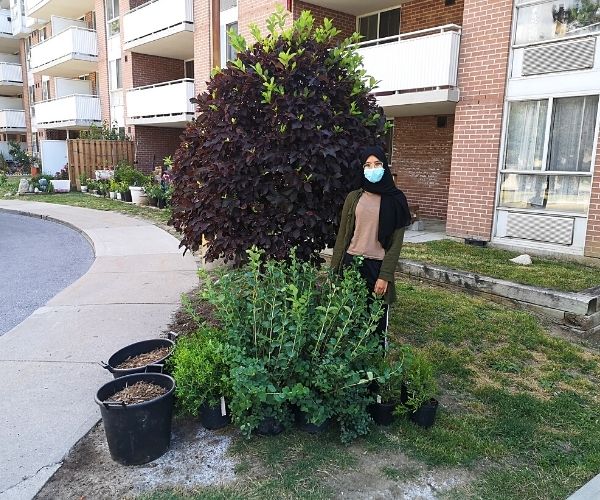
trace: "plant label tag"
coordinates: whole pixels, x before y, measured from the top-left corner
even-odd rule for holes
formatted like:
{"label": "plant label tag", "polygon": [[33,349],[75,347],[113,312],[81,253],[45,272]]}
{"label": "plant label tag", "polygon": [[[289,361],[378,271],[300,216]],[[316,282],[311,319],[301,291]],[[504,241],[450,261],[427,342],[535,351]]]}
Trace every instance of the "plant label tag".
{"label": "plant label tag", "polygon": [[378,404],[381,404],[382,403],[382,399],[380,395],[377,395],[377,396],[376,400]]}
{"label": "plant label tag", "polygon": [[227,415],[226,411],[226,407],[225,398],[223,397],[221,397],[221,414],[222,416],[226,416]]}

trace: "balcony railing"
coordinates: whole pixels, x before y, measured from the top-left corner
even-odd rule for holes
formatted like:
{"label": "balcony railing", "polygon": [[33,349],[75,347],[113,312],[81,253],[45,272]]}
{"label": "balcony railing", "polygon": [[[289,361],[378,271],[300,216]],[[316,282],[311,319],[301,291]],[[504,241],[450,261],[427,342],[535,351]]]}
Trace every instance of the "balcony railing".
{"label": "balcony railing", "polygon": [[193,57],[193,0],[152,0],[124,14],[123,21],[124,49],[136,52],[185,59]]}
{"label": "balcony railing", "polygon": [[35,116],[38,128],[80,128],[87,127],[92,124],[97,124],[101,122],[101,110],[99,97],[90,95],[81,95],[77,94],[59,98],[35,104]]}
{"label": "balcony railing", "polygon": [[25,114],[24,110],[0,110],[0,130],[5,131],[18,131],[26,129]]}
{"label": "balcony railing", "polygon": [[43,72],[48,75],[55,76],[63,76],[76,77],[94,71],[98,61],[98,48],[96,31],[78,27],[71,27],[36,45],[31,47],[30,66],[33,72]]}
{"label": "balcony railing", "polygon": [[[455,91],[456,95],[461,28],[456,25],[446,25],[440,27],[364,42],[357,44],[358,51],[363,57],[363,63],[368,75],[372,76],[379,82],[374,91],[377,94],[406,94],[449,89]],[[413,103],[418,102],[413,95],[408,101]],[[425,103],[427,98],[424,94]],[[391,98],[386,101],[392,102]]]}
{"label": "balcony railing", "polygon": [[4,9],[0,9],[0,35],[5,36],[13,36],[12,28],[11,15],[10,10]]}
{"label": "balcony railing", "polygon": [[23,81],[22,76],[22,69],[21,65],[16,63],[0,62],[0,86],[8,84],[15,85],[22,85]]}
{"label": "balcony railing", "polygon": [[135,124],[183,126],[194,116],[194,107],[190,100],[194,95],[194,79],[184,79],[132,89],[127,92],[126,104],[128,123]]}

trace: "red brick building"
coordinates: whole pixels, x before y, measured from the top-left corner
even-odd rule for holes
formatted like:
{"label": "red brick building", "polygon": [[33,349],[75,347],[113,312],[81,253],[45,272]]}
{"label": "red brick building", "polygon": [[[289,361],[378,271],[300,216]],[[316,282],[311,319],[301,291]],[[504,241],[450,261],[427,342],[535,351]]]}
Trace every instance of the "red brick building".
{"label": "red brick building", "polygon": [[[294,18],[309,9],[318,21],[330,17],[346,36],[358,30],[365,39],[359,46],[366,70],[380,82],[375,94],[394,128],[389,141],[392,167],[398,184],[423,218],[445,221],[448,235],[545,252],[600,257],[600,152],[598,146],[600,75],[600,26],[593,14],[581,14],[579,0],[371,0],[221,0],[219,12],[212,12],[213,0],[27,0],[29,38],[21,42],[21,59],[24,63],[23,107],[36,113],[25,123],[29,142],[35,148],[40,140],[63,139],[94,123],[113,122],[136,141],[137,167],[148,170],[176,149],[181,130],[195,112],[188,99],[204,89],[214,61],[222,64],[234,55],[225,32],[234,28],[249,38],[250,23],[263,24],[279,3]],[[214,60],[217,48],[221,59]]]}

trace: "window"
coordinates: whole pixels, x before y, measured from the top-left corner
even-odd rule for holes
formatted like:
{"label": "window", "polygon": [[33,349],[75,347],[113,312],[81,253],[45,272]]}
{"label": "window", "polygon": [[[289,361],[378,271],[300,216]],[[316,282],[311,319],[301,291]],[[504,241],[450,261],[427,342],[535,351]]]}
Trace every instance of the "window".
{"label": "window", "polygon": [[585,214],[589,205],[598,100],[598,95],[580,97],[558,98],[510,103],[505,147],[504,164],[501,172],[500,207],[556,211],[580,214]]}
{"label": "window", "polygon": [[234,22],[226,25],[226,60],[228,61],[237,59],[237,51],[233,47],[231,43],[230,34],[229,32],[231,31],[237,34],[238,32],[238,22]]}
{"label": "window", "polygon": [[50,99],[50,80],[46,80],[42,82],[42,100],[45,101]]}
{"label": "window", "polygon": [[362,37],[361,41],[367,41],[399,35],[400,31],[400,8],[389,10],[358,18],[358,31]]}
{"label": "window", "polygon": [[387,127],[386,133],[384,138],[385,142],[385,149],[389,164],[392,165],[393,149],[394,125],[394,119],[390,119],[386,121]]}
{"label": "window", "polygon": [[106,12],[107,26],[108,36],[111,37],[119,33],[120,32],[119,11],[119,0],[106,0]]}
{"label": "window", "polygon": [[31,105],[33,105],[35,102],[35,85],[31,85],[28,87],[29,93],[29,100]]}
{"label": "window", "polygon": [[194,61],[193,59],[191,60],[185,61],[184,66],[184,75],[186,79],[194,79]]}
{"label": "window", "polygon": [[38,43],[40,43],[46,40],[47,36],[47,28],[45,27],[39,30],[38,31]]}
{"label": "window", "polygon": [[122,89],[122,71],[121,58],[109,62],[109,73],[110,71],[109,80],[110,90]]}
{"label": "window", "polygon": [[220,11],[222,12],[238,6],[238,1],[236,0],[220,0]]}
{"label": "window", "polygon": [[[568,36],[572,36],[600,31],[600,0],[562,0],[558,1],[545,1],[531,5],[517,6],[517,24],[515,38],[515,44],[524,44],[549,40]],[[521,0],[517,3],[524,4],[526,0]]]}

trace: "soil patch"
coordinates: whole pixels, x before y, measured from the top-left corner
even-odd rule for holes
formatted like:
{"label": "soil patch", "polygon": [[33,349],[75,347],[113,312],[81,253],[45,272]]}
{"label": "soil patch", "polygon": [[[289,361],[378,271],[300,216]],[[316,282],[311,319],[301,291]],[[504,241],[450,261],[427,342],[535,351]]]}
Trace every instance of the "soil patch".
{"label": "soil patch", "polygon": [[161,396],[167,392],[167,389],[155,384],[140,381],[119,391],[105,401],[108,402],[130,404],[136,404],[141,403],[155,399]]}
{"label": "soil patch", "polygon": [[160,347],[162,348],[157,348],[149,352],[140,354],[135,356],[129,357],[117,366],[114,368],[121,369],[126,369],[137,368],[145,366],[153,363],[160,360],[168,355],[170,351],[170,347]]}
{"label": "soil patch", "polygon": [[102,424],[98,423],[89,433],[78,442],[65,458],[63,464],[42,489],[35,498],[41,500],[73,499],[102,500],[129,499],[157,489],[177,488],[192,489],[212,485],[230,484],[235,480],[234,471],[236,464],[227,454],[232,438],[232,430],[222,431],[209,431],[201,427],[197,421],[176,419],[173,424],[173,432],[171,446],[167,453],[153,462],[137,466],[123,466],[113,461],[110,456]]}

